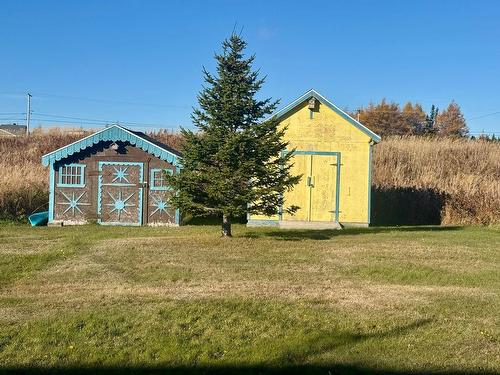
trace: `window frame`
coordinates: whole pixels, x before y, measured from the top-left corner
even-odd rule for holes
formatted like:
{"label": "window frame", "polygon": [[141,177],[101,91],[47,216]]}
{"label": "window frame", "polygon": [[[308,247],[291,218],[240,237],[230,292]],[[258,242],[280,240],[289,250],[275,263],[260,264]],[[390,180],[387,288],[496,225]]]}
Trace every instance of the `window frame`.
{"label": "window frame", "polygon": [[[57,187],[74,187],[81,188],[85,187],[85,172],[86,164],[70,163],[72,164],[69,164],[61,165],[58,170],[58,180]],[[78,174],[72,174],[69,176],[77,176],[79,177],[81,182],[73,184],[74,183],[63,183],[63,168],[67,168],[68,167],[74,167],[78,168]],[[68,177],[68,174],[65,174],[66,178]]]}
{"label": "window frame", "polygon": [[[149,187],[151,191],[166,191],[171,190],[173,189],[169,186],[155,186],[154,182],[160,180],[157,178],[155,178],[155,173],[161,172],[165,172],[171,175],[173,175],[173,169],[165,168],[152,168],[154,169],[150,169],[150,176]],[[161,178],[162,181],[165,178]]]}

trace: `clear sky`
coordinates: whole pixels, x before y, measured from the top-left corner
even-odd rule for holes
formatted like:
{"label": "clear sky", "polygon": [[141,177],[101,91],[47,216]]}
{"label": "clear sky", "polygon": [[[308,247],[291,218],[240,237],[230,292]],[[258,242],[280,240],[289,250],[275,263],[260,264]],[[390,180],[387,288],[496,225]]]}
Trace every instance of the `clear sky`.
{"label": "clear sky", "polygon": [[261,95],[281,99],[282,106],[313,87],[342,108],[354,109],[385,97],[400,103],[410,100],[420,102],[427,111],[432,103],[443,109],[453,98],[461,105],[472,132],[500,133],[500,1],[445,0],[439,1],[262,1],[258,0],[246,1],[28,1],[2,0],[0,11],[0,122],[5,123],[23,117],[26,110],[25,92],[33,93],[33,124],[60,124],[64,121],[91,126],[92,121],[63,118],[68,117],[146,124],[163,127],[191,126],[190,113],[202,84],[201,66],[214,70],[213,54],[220,49],[220,41],[231,34],[235,23],[248,43],[248,52],[257,54],[255,65],[268,78]]}

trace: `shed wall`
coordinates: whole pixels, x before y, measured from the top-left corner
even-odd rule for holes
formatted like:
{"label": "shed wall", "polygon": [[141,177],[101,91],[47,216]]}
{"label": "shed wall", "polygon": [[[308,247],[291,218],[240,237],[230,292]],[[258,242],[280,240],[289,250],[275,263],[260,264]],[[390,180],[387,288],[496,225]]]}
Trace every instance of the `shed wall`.
{"label": "shed wall", "polygon": [[[154,205],[160,196],[166,197],[173,192],[167,191],[152,191],[150,185],[150,174],[152,169],[166,169],[176,173],[176,167],[126,142],[116,142],[119,146],[118,150],[110,149],[111,141],[104,141],[94,146],[49,166],[53,169],[52,195],[51,199],[53,222],[63,222],[67,224],[78,224],[90,221],[99,221],[102,217],[98,212],[99,188],[99,162],[134,163],[142,163],[143,177],[139,187],[142,191],[142,224],[175,224],[178,219],[178,213],[172,207],[168,207],[163,210],[157,210]],[[81,187],[66,187],[60,185],[60,167],[70,164],[84,165],[84,174],[85,184]],[[77,207],[68,209],[70,199],[79,199]]]}
{"label": "shed wall", "polygon": [[[316,109],[312,111],[308,108],[308,103],[304,102],[281,119],[280,126],[287,127],[285,138],[289,143],[289,148],[301,151],[319,151],[338,152],[341,156],[339,196],[339,222],[348,223],[369,224],[370,171],[370,137],[357,128],[324,104],[318,102]],[[278,216],[270,217],[259,215],[252,215],[251,220],[278,220]],[[305,175],[299,184],[305,184]],[[301,185],[295,189],[301,189]]]}

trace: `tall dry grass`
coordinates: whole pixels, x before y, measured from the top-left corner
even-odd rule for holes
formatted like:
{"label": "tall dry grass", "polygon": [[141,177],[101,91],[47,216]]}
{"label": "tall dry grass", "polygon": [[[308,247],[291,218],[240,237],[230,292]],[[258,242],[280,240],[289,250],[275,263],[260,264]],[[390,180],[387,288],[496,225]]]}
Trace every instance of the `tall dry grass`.
{"label": "tall dry grass", "polygon": [[431,201],[438,202],[440,209],[440,223],[445,224],[488,224],[500,222],[500,142],[467,139],[408,137],[395,137],[385,139],[373,149],[373,186],[380,191],[400,193],[421,200],[408,205],[417,210],[427,210],[423,206]]}
{"label": "tall dry grass", "polygon": [[28,137],[0,138],[0,219],[15,220],[23,220],[28,215],[37,210],[47,209],[48,201],[48,170],[41,165],[41,156],[68,143],[75,141],[78,137],[55,131],[49,133],[36,135]]}
{"label": "tall dry grass", "polygon": [[[485,224],[500,223],[500,143],[482,140],[453,139],[410,137],[395,137],[385,139],[373,148],[373,212],[377,218],[382,215],[391,216],[389,224],[417,224],[432,223],[455,224]],[[49,133],[38,134],[27,138],[0,138],[0,219],[21,220],[36,210],[46,208],[48,200],[48,172],[41,164],[40,159],[43,154],[74,141],[81,136],[73,135],[54,130]],[[175,148],[179,148],[182,141],[179,135],[166,132],[150,133],[154,138]],[[421,214],[416,220],[407,221],[399,216],[402,211],[405,215],[411,213],[416,215]]]}

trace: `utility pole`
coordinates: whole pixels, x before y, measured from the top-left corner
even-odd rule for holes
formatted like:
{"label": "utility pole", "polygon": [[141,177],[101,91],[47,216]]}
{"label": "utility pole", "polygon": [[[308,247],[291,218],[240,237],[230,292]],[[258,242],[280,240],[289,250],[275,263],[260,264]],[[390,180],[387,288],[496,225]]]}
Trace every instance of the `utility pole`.
{"label": "utility pole", "polygon": [[29,136],[30,131],[30,127],[31,109],[31,100],[32,96],[28,91],[27,96],[28,101],[27,104],[26,123],[26,135]]}

